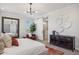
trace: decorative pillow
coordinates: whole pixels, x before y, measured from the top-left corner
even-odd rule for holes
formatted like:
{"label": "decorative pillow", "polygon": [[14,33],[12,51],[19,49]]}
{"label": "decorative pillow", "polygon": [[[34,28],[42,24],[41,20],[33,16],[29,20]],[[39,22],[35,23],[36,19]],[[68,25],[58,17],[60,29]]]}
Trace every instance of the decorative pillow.
{"label": "decorative pillow", "polygon": [[4,33],[0,33],[0,38],[1,40],[4,36]]}
{"label": "decorative pillow", "polygon": [[4,42],[6,48],[7,47],[11,47],[12,46],[12,42],[11,38],[8,34],[4,34],[4,37],[2,38]]}
{"label": "decorative pillow", "polygon": [[0,54],[2,54],[4,50],[4,44],[2,40],[0,38]]}
{"label": "decorative pillow", "polygon": [[15,46],[19,46],[18,40],[16,38],[12,37],[12,45]]}
{"label": "decorative pillow", "polygon": [[12,37],[16,36],[15,35],[15,33],[4,33]]}
{"label": "decorative pillow", "polygon": [[31,33],[28,33],[29,37],[33,36],[31,34]]}

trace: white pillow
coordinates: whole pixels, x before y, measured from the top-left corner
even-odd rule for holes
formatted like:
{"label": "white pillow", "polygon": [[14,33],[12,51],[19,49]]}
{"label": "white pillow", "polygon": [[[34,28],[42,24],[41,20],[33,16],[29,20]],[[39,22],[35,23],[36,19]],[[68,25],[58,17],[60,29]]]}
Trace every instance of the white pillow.
{"label": "white pillow", "polygon": [[13,36],[13,33],[5,33],[6,35]]}
{"label": "white pillow", "polygon": [[18,35],[14,33],[4,33],[12,37],[16,37]]}
{"label": "white pillow", "polygon": [[7,34],[4,34],[4,37],[2,38],[6,47],[11,47],[12,45],[12,41],[11,37]]}
{"label": "white pillow", "polygon": [[2,40],[0,38],[0,54],[2,54],[4,50],[4,44]]}
{"label": "white pillow", "polygon": [[1,40],[4,36],[4,33],[0,33],[0,38]]}

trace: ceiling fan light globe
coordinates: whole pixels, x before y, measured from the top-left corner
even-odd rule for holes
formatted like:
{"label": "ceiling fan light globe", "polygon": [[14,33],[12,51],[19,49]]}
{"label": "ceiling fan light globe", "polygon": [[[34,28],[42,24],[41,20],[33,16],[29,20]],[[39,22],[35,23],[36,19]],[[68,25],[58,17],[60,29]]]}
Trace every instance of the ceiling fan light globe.
{"label": "ceiling fan light globe", "polygon": [[30,13],[30,10],[25,11],[28,13]]}
{"label": "ceiling fan light globe", "polygon": [[35,13],[38,13],[38,11],[35,11]]}

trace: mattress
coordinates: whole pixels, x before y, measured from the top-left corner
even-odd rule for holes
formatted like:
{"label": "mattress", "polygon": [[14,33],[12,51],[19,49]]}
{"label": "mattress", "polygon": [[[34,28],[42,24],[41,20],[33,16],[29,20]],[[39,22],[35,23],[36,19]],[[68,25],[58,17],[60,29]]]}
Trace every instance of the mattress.
{"label": "mattress", "polygon": [[4,53],[1,55],[37,55],[47,50],[48,49],[46,49],[44,44],[37,41],[32,40],[27,38],[23,39],[18,39],[19,45],[20,46],[13,46],[9,48],[5,48]]}

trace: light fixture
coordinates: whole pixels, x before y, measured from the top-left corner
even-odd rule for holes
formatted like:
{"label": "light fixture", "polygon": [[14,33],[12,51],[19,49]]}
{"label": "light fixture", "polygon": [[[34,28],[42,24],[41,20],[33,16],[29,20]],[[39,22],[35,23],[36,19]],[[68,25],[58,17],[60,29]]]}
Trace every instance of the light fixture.
{"label": "light fixture", "polygon": [[25,11],[31,15],[33,15],[33,13],[38,13],[38,11],[36,11],[32,10],[32,3],[29,3],[30,7],[29,10]]}

